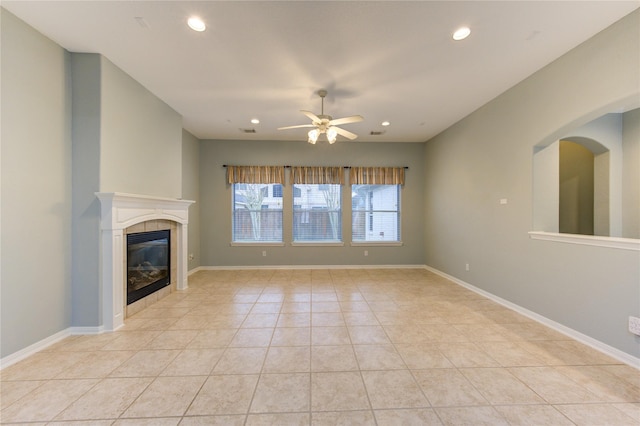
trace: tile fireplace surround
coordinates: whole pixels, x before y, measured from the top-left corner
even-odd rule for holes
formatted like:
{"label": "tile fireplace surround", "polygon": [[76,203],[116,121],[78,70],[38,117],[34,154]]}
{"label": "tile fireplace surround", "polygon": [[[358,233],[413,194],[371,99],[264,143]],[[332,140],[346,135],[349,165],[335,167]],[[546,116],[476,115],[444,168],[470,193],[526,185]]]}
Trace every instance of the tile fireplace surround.
{"label": "tile fireplace surround", "polygon": [[176,223],[177,290],[182,290],[187,288],[187,258],[188,208],[194,201],[121,193],[95,193],[101,204],[100,228],[101,232],[101,252],[100,256],[102,297],[102,326],[104,331],[114,331],[123,325],[125,308],[124,250],[124,230],[129,227],[140,223],[152,220],[168,220]]}

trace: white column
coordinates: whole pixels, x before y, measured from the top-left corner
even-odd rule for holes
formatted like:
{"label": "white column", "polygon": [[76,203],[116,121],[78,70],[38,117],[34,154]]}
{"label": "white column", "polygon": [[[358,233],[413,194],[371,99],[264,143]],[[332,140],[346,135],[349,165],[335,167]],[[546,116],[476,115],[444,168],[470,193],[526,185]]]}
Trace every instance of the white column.
{"label": "white column", "polygon": [[123,261],[124,257],[123,248],[123,230],[118,230],[106,229],[102,231],[102,251],[103,251],[101,268],[102,278],[102,296],[103,300],[102,313],[102,323],[105,331],[114,331],[123,325],[124,321],[124,302]]}
{"label": "white column", "polygon": [[177,260],[178,263],[177,268],[177,290],[186,290],[188,287],[188,267],[187,269],[188,261],[188,224],[183,224],[177,226]]}

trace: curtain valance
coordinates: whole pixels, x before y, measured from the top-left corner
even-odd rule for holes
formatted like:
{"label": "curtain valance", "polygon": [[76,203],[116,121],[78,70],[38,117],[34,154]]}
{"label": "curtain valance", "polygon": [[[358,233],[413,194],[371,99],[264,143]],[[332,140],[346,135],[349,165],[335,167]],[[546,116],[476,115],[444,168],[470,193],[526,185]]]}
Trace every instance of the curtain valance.
{"label": "curtain valance", "polygon": [[397,185],[404,185],[405,179],[405,167],[351,167],[350,172],[350,184],[374,184]]}
{"label": "curtain valance", "polygon": [[325,167],[321,166],[317,167],[295,166],[291,166],[291,179],[294,184],[345,184],[344,171],[344,167]]}
{"label": "curtain valance", "polygon": [[271,184],[275,183],[284,184],[284,166],[226,166],[227,170],[227,181],[229,184],[240,183],[252,183]]}
{"label": "curtain valance", "polygon": [[[290,166],[236,166],[226,165],[227,171],[227,183],[232,184],[237,183],[284,184],[285,178],[284,169]],[[404,185],[405,179],[405,167],[350,167],[350,184],[373,184]],[[291,183],[296,184],[345,184],[344,167],[309,166],[291,166]]]}

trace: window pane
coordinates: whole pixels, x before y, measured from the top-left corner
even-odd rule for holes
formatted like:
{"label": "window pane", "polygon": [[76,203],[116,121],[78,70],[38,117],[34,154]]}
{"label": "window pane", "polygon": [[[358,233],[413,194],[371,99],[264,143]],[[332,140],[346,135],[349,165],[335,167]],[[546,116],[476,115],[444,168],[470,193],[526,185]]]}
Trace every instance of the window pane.
{"label": "window pane", "polygon": [[400,241],[400,185],[352,185],[352,240],[356,242],[377,241]]}
{"label": "window pane", "polygon": [[294,188],[293,213],[293,241],[342,241],[341,228],[341,185],[327,184],[295,184]]}
{"label": "window pane", "polygon": [[233,212],[232,216],[233,224],[233,242],[282,242],[282,197],[271,197],[267,195],[282,192],[281,184],[233,184]]}

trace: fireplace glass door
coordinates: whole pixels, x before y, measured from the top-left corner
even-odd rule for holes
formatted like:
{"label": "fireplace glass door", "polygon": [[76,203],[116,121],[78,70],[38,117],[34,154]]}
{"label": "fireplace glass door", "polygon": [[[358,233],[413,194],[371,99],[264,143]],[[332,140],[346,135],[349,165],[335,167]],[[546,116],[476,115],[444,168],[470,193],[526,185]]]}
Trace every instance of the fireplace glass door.
{"label": "fireplace glass door", "polygon": [[129,234],[127,236],[127,304],[130,304],[170,284],[170,230],[164,230]]}

